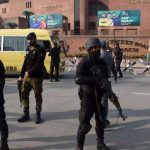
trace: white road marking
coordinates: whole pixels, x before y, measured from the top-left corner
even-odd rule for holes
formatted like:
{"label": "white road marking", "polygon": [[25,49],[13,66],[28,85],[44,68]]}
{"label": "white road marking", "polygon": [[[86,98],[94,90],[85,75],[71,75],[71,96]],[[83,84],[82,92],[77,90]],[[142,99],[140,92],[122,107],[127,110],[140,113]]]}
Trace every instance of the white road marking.
{"label": "white road marking", "polygon": [[133,92],[130,94],[139,95],[148,95],[149,97],[150,93],[143,93]]}

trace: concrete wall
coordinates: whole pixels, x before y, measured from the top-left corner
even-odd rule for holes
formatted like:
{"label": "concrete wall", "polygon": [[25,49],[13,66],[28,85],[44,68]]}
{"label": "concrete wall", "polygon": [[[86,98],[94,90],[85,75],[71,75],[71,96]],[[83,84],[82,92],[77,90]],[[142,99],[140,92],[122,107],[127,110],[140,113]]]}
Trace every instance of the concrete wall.
{"label": "concrete wall", "polygon": [[[34,12],[35,14],[39,14],[58,13],[62,13],[63,15],[68,17],[68,20],[70,24],[71,32],[73,35],[74,25],[74,1],[76,0],[30,0],[32,7],[30,8],[26,8],[26,0],[10,0],[9,3],[5,3],[0,5],[0,16],[4,18],[3,19],[7,18],[23,16],[22,13],[24,10],[28,10]],[[80,0],[80,15],[81,25],[80,23],[82,33],[87,33],[87,27],[88,21],[96,21],[97,19],[96,17],[92,17],[94,18],[88,16],[88,2],[91,1],[98,1],[103,3],[108,6],[109,10],[128,10],[137,9],[141,10],[141,25],[138,29],[138,32],[143,35],[150,35],[150,17],[149,13],[150,7],[150,0]],[[2,14],[2,8],[6,8],[6,14]]]}
{"label": "concrete wall", "polygon": [[[139,43],[147,46],[148,48],[149,43],[149,39],[150,40],[148,36],[135,36],[137,37],[131,36],[126,37],[122,36],[118,37],[120,36],[116,37],[115,36],[115,40],[124,41],[125,41],[124,43],[120,44],[120,47],[125,48],[129,49],[128,50],[127,50],[128,52],[123,53],[128,56],[132,56],[135,55],[135,56],[147,53],[148,52],[147,48],[144,48],[140,46],[136,45]],[[77,54],[78,54],[78,55],[83,53],[84,52],[79,50],[84,47],[85,41],[91,36],[60,36],[59,38],[62,40],[66,41],[69,46],[70,50],[69,48],[69,52],[68,54],[73,56]],[[98,36],[99,39],[108,40],[114,40],[114,38],[113,36],[109,36],[101,37],[103,36]],[[130,48],[134,49],[133,51],[138,48],[140,50],[137,52],[132,52],[132,50],[131,51],[130,53],[129,50]],[[114,48],[114,44],[112,43],[110,43],[110,47]],[[127,43],[126,42],[126,41],[130,41],[134,43],[133,44]]]}

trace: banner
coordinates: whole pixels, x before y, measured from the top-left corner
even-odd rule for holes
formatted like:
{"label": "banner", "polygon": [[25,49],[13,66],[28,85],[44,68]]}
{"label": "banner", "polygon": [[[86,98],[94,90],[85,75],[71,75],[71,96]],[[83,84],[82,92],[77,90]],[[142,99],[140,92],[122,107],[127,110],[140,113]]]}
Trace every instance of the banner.
{"label": "banner", "polygon": [[60,14],[48,14],[46,15],[34,15],[30,16],[30,28],[35,28],[44,29],[48,28],[46,29],[58,28],[62,28],[63,26],[63,16]]}
{"label": "banner", "polygon": [[140,26],[140,22],[141,14],[140,10],[116,10],[112,11],[98,11],[98,25],[101,26]]}

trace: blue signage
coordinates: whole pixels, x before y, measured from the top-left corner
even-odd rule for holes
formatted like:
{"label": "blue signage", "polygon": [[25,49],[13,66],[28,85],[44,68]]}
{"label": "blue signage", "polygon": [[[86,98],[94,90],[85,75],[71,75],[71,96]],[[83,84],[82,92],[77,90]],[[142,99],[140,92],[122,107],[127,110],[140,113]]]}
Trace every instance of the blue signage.
{"label": "blue signage", "polygon": [[63,15],[61,14],[48,14],[46,15],[34,15],[30,16],[30,28],[34,28],[45,29],[60,28],[64,27],[63,26]]}
{"label": "blue signage", "polygon": [[140,10],[116,10],[112,11],[98,11],[98,22],[99,26],[140,26],[140,22],[141,14]]}

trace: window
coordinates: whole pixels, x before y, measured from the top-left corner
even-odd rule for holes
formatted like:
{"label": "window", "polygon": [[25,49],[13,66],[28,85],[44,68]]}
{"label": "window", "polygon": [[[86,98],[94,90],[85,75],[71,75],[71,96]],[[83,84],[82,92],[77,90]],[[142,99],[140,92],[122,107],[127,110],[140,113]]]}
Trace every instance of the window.
{"label": "window", "polygon": [[97,16],[97,12],[101,10],[108,10],[108,7],[102,3],[98,2],[89,2],[89,10],[88,8],[89,12],[89,16]]}
{"label": "window", "polygon": [[75,31],[75,35],[79,35],[80,33],[80,21],[76,21],[74,22],[75,26],[74,29],[75,27],[74,31],[75,29],[74,33]]}
{"label": "window", "polygon": [[88,30],[96,30],[96,23],[94,22],[89,22],[88,25]]}
{"label": "window", "polygon": [[2,14],[6,14],[6,8],[2,8]]}
{"label": "window", "polygon": [[127,29],[126,32],[127,35],[137,35],[137,29]]}
{"label": "window", "polygon": [[27,47],[27,42],[26,37],[21,37],[11,36],[13,37],[9,36],[11,37],[4,37],[3,51],[25,51]]}
{"label": "window", "polygon": [[31,2],[26,2],[26,8],[31,8],[32,6]]}
{"label": "window", "polygon": [[0,0],[0,4],[9,2],[9,0]]}

